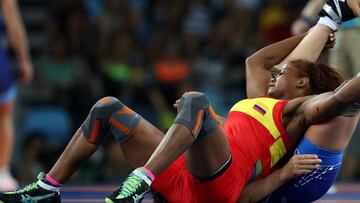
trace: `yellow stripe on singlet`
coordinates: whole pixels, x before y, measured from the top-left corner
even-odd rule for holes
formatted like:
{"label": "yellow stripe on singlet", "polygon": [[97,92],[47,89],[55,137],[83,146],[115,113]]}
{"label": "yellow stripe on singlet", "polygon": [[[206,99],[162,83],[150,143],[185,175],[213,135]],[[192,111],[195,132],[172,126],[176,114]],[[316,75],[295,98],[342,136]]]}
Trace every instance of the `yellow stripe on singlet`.
{"label": "yellow stripe on singlet", "polygon": [[281,134],[275,123],[273,116],[273,110],[275,106],[280,100],[269,98],[256,98],[254,99],[246,99],[239,102],[234,105],[230,111],[236,111],[244,113],[250,116],[256,120],[264,126],[269,132],[276,141],[269,148],[271,156],[271,167],[277,163],[286,153],[286,148],[284,143],[280,136]]}

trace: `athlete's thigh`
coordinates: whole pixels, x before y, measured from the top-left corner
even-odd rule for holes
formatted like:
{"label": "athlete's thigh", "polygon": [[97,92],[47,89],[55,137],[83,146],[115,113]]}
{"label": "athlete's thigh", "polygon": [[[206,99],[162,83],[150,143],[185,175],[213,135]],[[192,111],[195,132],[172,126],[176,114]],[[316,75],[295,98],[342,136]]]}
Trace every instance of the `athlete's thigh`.
{"label": "athlete's thigh", "polygon": [[121,144],[121,147],[125,158],[130,165],[135,168],[143,165],[147,162],[151,155],[159,144],[164,136],[164,133],[154,126],[149,122],[143,118],[140,118],[138,125],[135,127],[131,136],[127,141]]}
{"label": "athlete's thigh", "polygon": [[210,134],[203,136],[199,137],[189,149],[185,152],[186,164],[189,170],[192,175],[198,178],[209,178],[213,175],[227,163],[230,157],[230,153],[228,141],[225,133],[222,127],[218,127],[215,131]]}

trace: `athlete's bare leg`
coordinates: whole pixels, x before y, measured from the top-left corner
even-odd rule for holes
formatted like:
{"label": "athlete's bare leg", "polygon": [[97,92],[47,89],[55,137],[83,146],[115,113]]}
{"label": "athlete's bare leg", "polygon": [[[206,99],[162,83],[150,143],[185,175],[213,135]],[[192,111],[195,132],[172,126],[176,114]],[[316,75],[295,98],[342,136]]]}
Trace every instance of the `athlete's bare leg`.
{"label": "athlete's bare leg", "polygon": [[192,175],[196,177],[207,177],[211,175],[224,165],[229,159],[230,155],[229,146],[226,137],[222,128],[220,127],[214,132],[203,138],[195,139],[194,138],[190,130],[181,124],[173,124],[158,147],[153,154],[145,166],[156,175],[164,170],[178,157],[185,152],[186,164]]}
{"label": "athlete's bare leg", "polygon": [[[192,175],[196,177],[208,177],[210,176],[219,169],[229,160],[230,156],[229,144],[228,144],[226,136],[221,125],[216,125],[210,133],[206,134],[204,130],[202,135],[198,135],[193,131],[198,131],[206,125],[208,125],[205,117],[198,116],[202,110],[198,111],[196,111],[197,119],[194,127],[199,129],[190,131],[189,127],[185,127],[185,125],[178,123],[173,124],[166,134],[164,138],[145,166],[147,168],[156,175],[164,170],[178,157],[185,152],[186,164]],[[195,93],[195,96],[202,97],[201,93]],[[213,113],[208,113],[209,118]],[[209,105],[209,111],[213,111]],[[205,121],[200,121],[201,118]]]}
{"label": "athlete's bare leg", "polygon": [[[124,153],[124,157],[131,167],[135,168],[144,165],[159,144],[164,134],[147,121],[145,119],[141,118],[138,125],[134,130],[130,138],[125,142],[119,145]],[[66,182],[71,176],[79,167],[83,161],[87,160],[98,148],[99,146],[94,144],[90,144],[85,137],[81,128],[79,128],[71,140],[62,154],[48,174],[49,175],[60,183]]]}
{"label": "athlete's bare leg", "polygon": [[12,190],[18,188],[18,183],[12,176],[10,172],[10,165],[13,152],[14,136],[14,125],[13,121],[14,101],[12,100],[0,105],[0,175],[1,179],[0,184],[0,191]]}
{"label": "athlete's bare leg", "polygon": [[133,111],[127,107],[117,99],[113,97],[105,97],[97,102],[90,111],[89,115],[85,121],[77,131],[66,148],[49,173],[45,175],[41,173],[38,177],[39,180],[25,189],[9,193],[0,193],[0,202],[23,202],[25,196],[27,201],[38,201],[40,199],[49,202],[60,203],[61,201],[59,190],[63,183],[67,181],[78,168],[82,162],[88,159],[106,139],[110,135],[115,137],[119,142],[119,146],[122,150],[125,158],[131,168],[139,167],[144,165],[159,144],[164,135],[163,133]]}
{"label": "athlete's bare leg", "polygon": [[12,153],[13,149],[14,132],[13,119],[13,113],[14,103],[15,102],[11,101],[0,107],[0,160],[0,168],[5,168],[9,167]]}
{"label": "athlete's bare leg", "polygon": [[97,102],[93,107],[83,125],[79,128],[62,154],[48,175],[60,183],[64,182],[76,171],[83,161],[92,155],[110,134],[120,139],[120,144],[119,145],[122,149],[125,158],[132,168],[144,165],[163,137],[163,133],[123,104],[115,98],[111,97],[105,97]]}

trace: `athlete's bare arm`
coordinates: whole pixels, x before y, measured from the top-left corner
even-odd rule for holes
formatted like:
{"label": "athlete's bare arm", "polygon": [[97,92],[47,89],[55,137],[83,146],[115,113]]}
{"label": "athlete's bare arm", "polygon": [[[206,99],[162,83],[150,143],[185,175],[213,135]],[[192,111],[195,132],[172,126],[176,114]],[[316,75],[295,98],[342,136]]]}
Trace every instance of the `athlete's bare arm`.
{"label": "athlete's bare arm", "polygon": [[246,187],[239,198],[238,203],[250,203],[257,202],[261,200],[276,189],[291,179],[298,176],[306,173],[320,166],[321,160],[315,155],[309,155],[303,154],[305,155],[297,155],[293,156],[290,160],[284,167],[279,169],[275,171],[265,178],[259,179],[253,182]]}
{"label": "athlete's bare arm", "polygon": [[18,5],[16,0],[0,0],[0,4],[2,8],[4,16],[4,20],[8,34],[9,38],[19,61],[20,70],[22,82],[26,84],[32,81],[33,75],[33,71],[31,57],[29,51],[27,38],[26,33],[19,11]]}
{"label": "athlete's bare arm", "polygon": [[295,144],[301,137],[305,131],[310,125],[314,124],[318,124],[331,119],[347,110],[347,108],[355,103],[360,101],[360,77],[356,76],[347,83],[340,88],[335,91],[329,92],[314,96],[310,96],[297,98],[290,101],[288,103],[285,107],[283,113],[283,122],[290,137]]}
{"label": "athlete's bare arm", "polygon": [[272,76],[270,70],[273,66],[281,62],[300,42],[305,36],[305,34],[301,34],[270,45],[258,51],[246,59],[246,63],[247,95],[248,98],[254,98],[266,95],[269,82]]}

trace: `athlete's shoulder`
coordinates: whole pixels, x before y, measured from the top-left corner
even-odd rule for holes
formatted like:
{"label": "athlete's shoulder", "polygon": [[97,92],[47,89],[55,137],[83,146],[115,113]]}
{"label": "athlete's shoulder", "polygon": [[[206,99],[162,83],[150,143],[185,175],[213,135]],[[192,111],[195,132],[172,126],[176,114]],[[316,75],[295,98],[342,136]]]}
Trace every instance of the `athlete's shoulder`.
{"label": "athlete's shoulder", "polygon": [[254,98],[241,100],[234,105],[231,109],[230,111],[248,111],[249,109],[253,109],[260,110],[264,112],[265,112],[270,109],[274,108],[274,106],[280,102],[285,101],[286,100],[280,100],[268,97],[257,97],[259,98]]}

